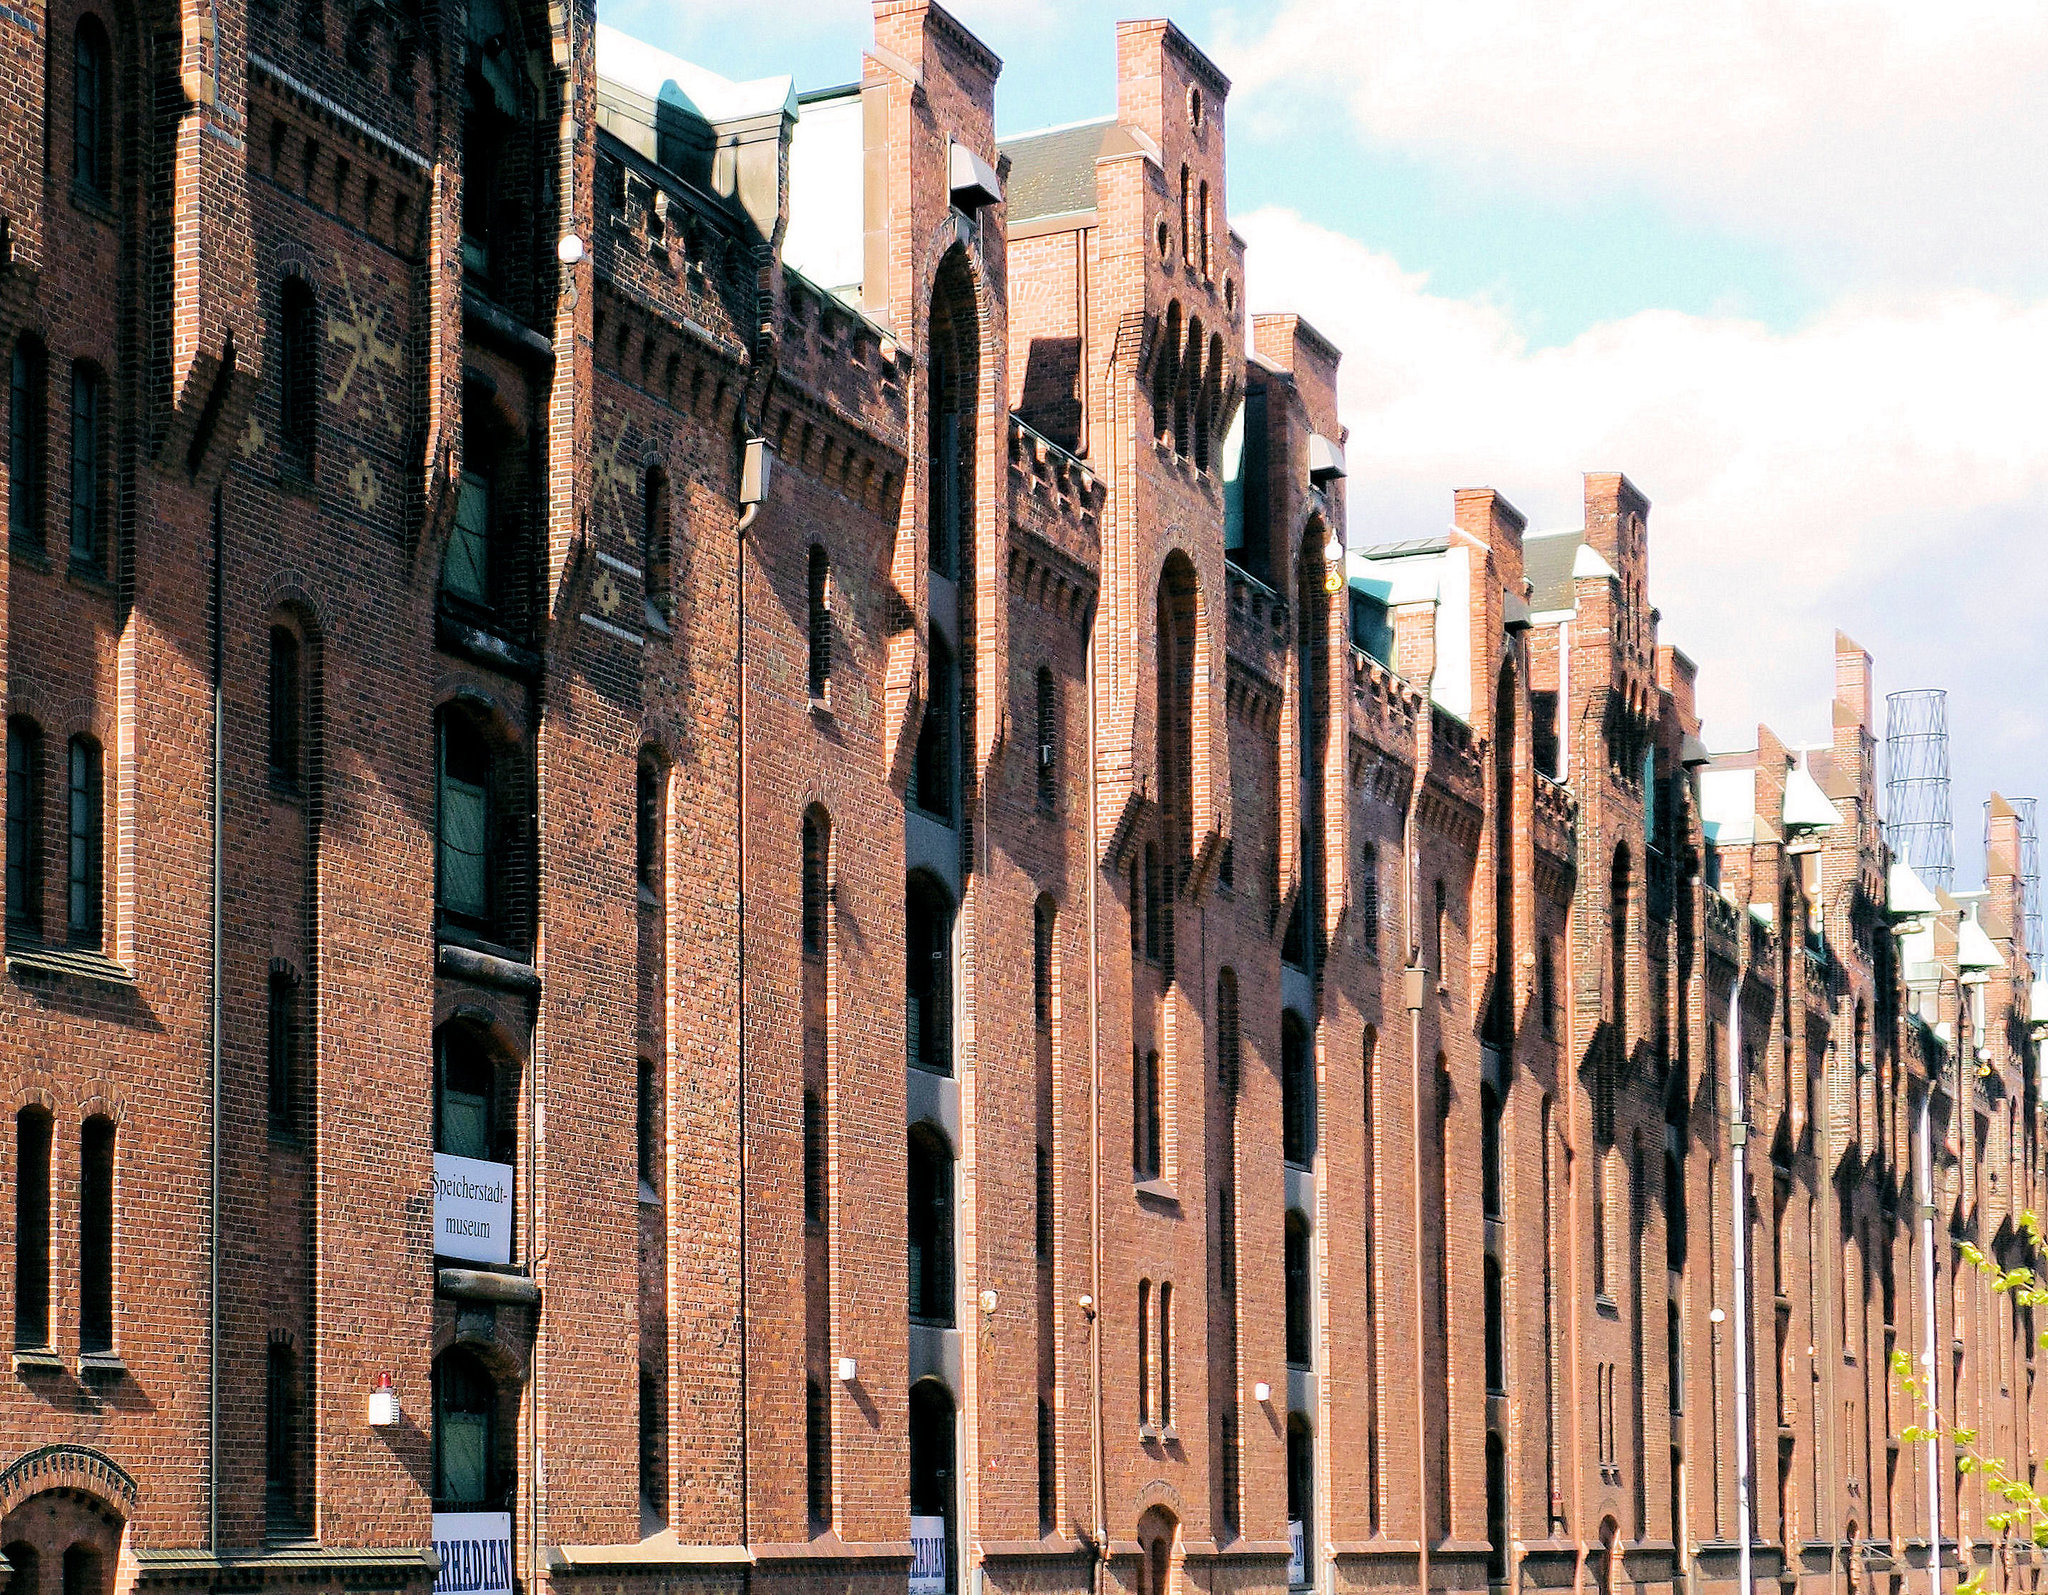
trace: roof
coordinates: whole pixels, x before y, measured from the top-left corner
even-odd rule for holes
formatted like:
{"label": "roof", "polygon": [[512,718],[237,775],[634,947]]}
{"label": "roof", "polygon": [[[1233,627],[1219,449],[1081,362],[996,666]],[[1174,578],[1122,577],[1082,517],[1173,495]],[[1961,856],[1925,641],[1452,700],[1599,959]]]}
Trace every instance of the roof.
{"label": "roof", "polygon": [[1899,918],[1931,916],[1938,911],[1939,905],[1932,893],[1904,859],[1894,859],[1889,868],[1887,888],[1887,908],[1892,917]]}
{"label": "roof", "polygon": [[1717,847],[1752,842],[1755,836],[1755,768],[1751,767],[1730,769],[1709,767],[1701,771],[1699,782],[1699,803],[1706,839]]}
{"label": "roof", "polygon": [[1782,819],[1787,829],[1822,830],[1833,828],[1841,823],[1841,815],[1802,764],[1788,772],[1785,788]]}
{"label": "roof", "polygon": [[1371,560],[1403,558],[1419,554],[1442,552],[1448,548],[1449,540],[1446,535],[1428,536],[1377,544],[1352,550],[1359,557]]}
{"label": "roof", "polygon": [[738,83],[600,23],[596,31],[598,77],[632,90],[653,102],[681,107],[711,125],[777,112],[794,117],[798,108],[792,79],[785,75]]}
{"label": "roof", "polygon": [[1574,608],[1573,565],[1584,538],[1583,529],[1524,534],[1523,542],[1524,574],[1533,586],[1528,604],[1538,614]]}
{"label": "roof", "polygon": [[999,153],[1010,158],[1007,193],[1007,220],[1010,225],[1043,217],[1092,211],[1098,202],[1094,164],[1100,156],[1137,148],[1112,116],[1017,136],[999,144]]}

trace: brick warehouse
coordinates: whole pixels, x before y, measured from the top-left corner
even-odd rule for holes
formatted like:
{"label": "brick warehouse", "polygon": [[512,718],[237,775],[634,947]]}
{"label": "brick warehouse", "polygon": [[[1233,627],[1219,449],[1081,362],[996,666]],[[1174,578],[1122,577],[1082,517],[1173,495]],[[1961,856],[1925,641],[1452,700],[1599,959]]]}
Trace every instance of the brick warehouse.
{"label": "brick warehouse", "polygon": [[[1931,1550],[2031,1587],[2039,1565],[1994,1543],[1982,1483],[1891,1439],[1908,1420],[1885,1361],[1932,1344],[1948,1409],[2007,1455],[2039,1443],[2031,1324],[1922,1233],[1913,1156],[1924,1109],[1938,1216],[2003,1261],[2045,1178],[2018,817],[1994,799],[1983,892],[1933,893],[1889,857],[1878,824],[1869,656],[1838,637],[1831,744],[1706,753],[1687,658],[1656,635],[1644,496],[1619,473],[1586,476],[1583,526],[1541,534],[1492,491],[1458,492],[1448,532],[1394,543],[1347,539],[1336,348],[1294,316],[1249,316],[1225,201],[1225,78],[1169,23],[1121,25],[1115,115],[996,144],[996,58],[934,4],[881,0],[857,84],[798,98],[783,80],[735,84],[597,26],[592,4],[8,0],[0,200],[0,337],[8,351],[6,980],[0,986],[12,1367],[0,1398],[0,1544],[9,1595],[155,1590],[1014,1593],[1737,1586],[1737,1416],[1750,1421],[1756,1577],[1898,1590]],[[1740,1207],[1749,1255],[1737,1293],[1729,1216]]]}

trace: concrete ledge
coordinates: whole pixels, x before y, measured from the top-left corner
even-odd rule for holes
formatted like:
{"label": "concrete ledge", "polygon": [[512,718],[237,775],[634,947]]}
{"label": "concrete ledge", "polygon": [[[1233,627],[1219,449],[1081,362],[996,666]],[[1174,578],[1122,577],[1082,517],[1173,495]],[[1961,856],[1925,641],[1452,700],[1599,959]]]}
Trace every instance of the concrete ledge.
{"label": "concrete ledge", "polygon": [[439,1571],[440,1561],[430,1547],[371,1548],[295,1545],[290,1547],[235,1549],[214,1553],[199,1549],[145,1549],[135,1553],[137,1587],[177,1584],[248,1588],[252,1578],[300,1583],[340,1583],[352,1589],[398,1589],[431,1584]]}
{"label": "concrete ledge", "polygon": [[811,1561],[842,1565],[851,1562],[908,1563],[914,1553],[910,1541],[848,1542],[829,1532],[808,1541],[759,1544],[752,1548],[756,1564],[773,1563],[781,1565]]}
{"label": "concrete ledge", "polygon": [[539,1305],[542,1291],[531,1279],[522,1275],[497,1273],[485,1270],[443,1267],[437,1270],[437,1294],[448,1297],[518,1305]]}
{"label": "concrete ledge", "polygon": [[[1054,1533],[1035,1540],[986,1541],[980,1546],[985,1560],[1010,1560],[1084,1557],[1090,1554],[1090,1548],[1085,1542]],[[1191,1555],[1196,1547],[1188,1544],[1183,1550]]]}
{"label": "concrete ledge", "polygon": [[672,1531],[665,1531],[646,1540],[630,1544],[589,1546],[558,1545],[547,1548],[546,1565],[555,1572],[599,1571],[648,1566],[748,1567],[755,1564],[754,1552],[742,1545],[686,1545],[679,1542]]}

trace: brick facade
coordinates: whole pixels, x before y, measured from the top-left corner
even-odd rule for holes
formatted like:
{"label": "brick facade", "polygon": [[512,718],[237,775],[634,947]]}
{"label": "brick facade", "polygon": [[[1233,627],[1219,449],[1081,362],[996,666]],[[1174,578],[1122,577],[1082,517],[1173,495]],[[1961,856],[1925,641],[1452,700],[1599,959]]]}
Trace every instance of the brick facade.
{"label": "brick facade", "polygon": [[[935,4],[881,0],[857,88],[811,97],[715,79],[598,32],[592,5],[480,0],[442,9],[224,0],[207,10],[41,0],[1,12],[0,333],[11,362],[0,646],[9,730],[7,975],[0,992],[12,1369],[0,1392],[0,1543],[12,1595],[216,1588],[428,1591],[437,1512],[508,1514],[509,1566],[442,1565],[442,1588],[605,1593],[904,1590],[927,1540],[948,1593],[1416,1588],[1729,1589],[1736,1579],[1734,1313],[1751,1345],[1756,1576],[1833,1589],[1900,1583],[1928,1558],[1926,1483],[1886,1361],[1922,1345],[1924,1256],[1912,1153],[1928,1105],[1940,1221],[2002,1259],[2043,1179],[2017,816],[1994,802],[1984,892],[1907,902],[1879,829],[1869,656],[1840,637],[1831,745],[1705,754],[1688,658],[1657,635],[1645,497],[1621,474],[1588,474],[1582,527],[1539,533],[1492,491],[1457,492],[1447,533],[1390,545],[1347,533],[1335,348],[1296,316],[1249,316],[1225,201],[1226,79],[1170,23],[1120,25],[1113,117],[996,146],[996,58]],[[2034,1438],[2030,1326],[1970,1284],[1946,1239],[1931,1262],[1944,1400],[2009,1455]],[[791,254],[805,136],[844,121],[852,282]],[[452,1239],[436,1179],[503,1189],[509,1262]],[[1983,1486],[1944,1470],[1942,1543],[1988,1559]],[[1735,1294],[1728,1220],[1748,1209],[1747,1301]]]}

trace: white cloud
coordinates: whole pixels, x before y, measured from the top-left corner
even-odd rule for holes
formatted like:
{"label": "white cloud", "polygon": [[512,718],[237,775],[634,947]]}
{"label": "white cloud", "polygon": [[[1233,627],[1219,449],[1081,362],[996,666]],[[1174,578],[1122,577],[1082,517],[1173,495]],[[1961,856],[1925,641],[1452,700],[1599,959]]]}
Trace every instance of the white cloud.
{"label": "white cloud", "polygon": [[1285,0],[1271,24],[1227,39],[1220,52],[1254,115],[1290,116],[1339,97],[1367,137],[1569,196],[1625,185],[1717,225],[1787,240],[1811,260],[1930,281],[1966,257],[1992,281],[2039,268],[2036,244],[2048,211],[2036,156],[2048,141],[2048,11],[2025,0],[1668,0],[1463,0]]}
{"label": "white cloud", "polygon": [[1345,351],[1339,387],[1348,429],[1350,527],[1354,542],[1429,533],[1447,523],[1454,487],[1495,485],[1542,527],[1581,523],[1580,470],[1623,469],[1651,499],[1652,598],[1664,609],[1663,635],[1700,664],[1702,701],[1715,745],[1744,745],[1759,718],[1791,738],[1827,736],[1832,628],[1840,625],[1876,654],[1883,683],[1948,686],[1957,738],[1959,829],[1969,832],[1976,799],[1966,781],[2048,796],[2048,749],[2035,684],[2048,675],[2048,632],[2033,615],[2048,580],[2048,414],[2039,373],[2048,367],[2048,308],[1969,291],[1844,301],[1814,323],[1781,335],[1754,323],[1653,310],[1592,328],[1566,346],[1534,349],[1495,306],[1440,296],[1385,255],[1282,209],[1263,209],[1237,220],[1250,245],[1248,296],[1254,308],[1298,310]]}

